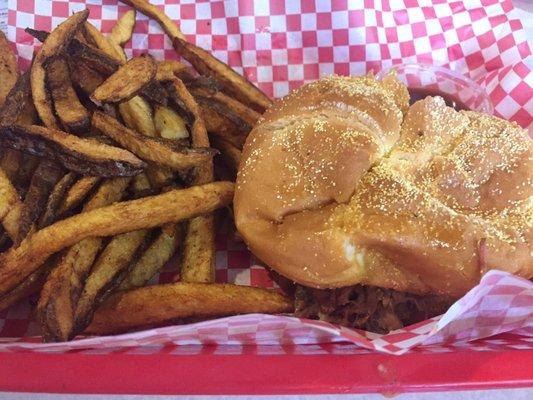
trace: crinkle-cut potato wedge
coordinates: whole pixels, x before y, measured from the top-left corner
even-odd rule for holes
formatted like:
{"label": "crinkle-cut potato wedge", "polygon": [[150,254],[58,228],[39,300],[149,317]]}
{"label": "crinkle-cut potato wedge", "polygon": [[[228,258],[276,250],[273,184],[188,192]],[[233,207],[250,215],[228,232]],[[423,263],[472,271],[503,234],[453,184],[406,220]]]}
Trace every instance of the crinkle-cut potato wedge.
{"label": "crinkle-cut potato wedge", "polygon": [[212,76],[223,85],[224,89],[238,100],[249,105],[257,111],[263,112],[273,103],[265,94],[246,79],[233,70],[233,69],[216,58],[208,52],[188,42],[176,24],[158,8],[145,0],[123,0],[124,3],[128,4],[140,12],[153,18],[158,22],[170,38],[176,51],[189,61],[198,72],[203,75]]}
{"label": "crinkle-cut potato wedge", "polygon": [[119,112],[126,126],[129,128],[139,132],[146,136],[155,137],[157,133],[150,105],[146,100],[139,96],[135,96],[129,100],[118,105]]}
{"label": "crinkle-cut potato wedge", "polygon": [[119,287],[119,290],[126,290],[131,288],[144,286],[155,274],[161,270],[166,263],[170,260],[177,250],[181,236],[181,226],[178,224],[168,224],[158,235],[152,242],[127,274]]}
{"label": "crinkle-cut potato wedge", "polygon": [[[75,244],[62,254],[60,258],[54,263],[54,267],[47,279],[41,292],[37,306],[37,311],[44,337],[46,341],[61,340],[65,341],[73,337],[74,327],[74,316],[78,300],[86,278],[101,247],[103,238],[99,237],[89,237]],[[131,178],[117,178],[107,180],[100,186],[92,198],[85,205],[82,211],[88,211],[112,204],[122,198],[127,188]]]}
{"label": "crinkle-cut potato wedge", "polygon": [[172,148],[170,142],[144,136],[126,127],[112,117],[97,110],[93,115],[92,120],[92,126],[141,158],[147,161],[151,162],[177,170],[181,170],[192,167],[201,165],[212,158],[214,154],[209,148],[196,149],[175,147],[177,148]]}
{"label": "crinkle-cut potato wedge", "polygon": [[140,255],[145,246],[146,241],[149,231],[145,229],[124,233],[113,237],[97,258],[85,282],[84,287],[77,304],[74,318],[75,320],[75,332],[81,332],[90,323],[93,313],[98,306],[111,292],[115,288],[119,285]]}
{"label": "crinkle-cut potato wedge", "polygon": [[18,245],[32,229],[44,210],[46,206],[48,198],[56,184],[62,177],[64,173],[61,168],[56,162],[45,159],[40,162],[33,175],[27,192],[24,198],[23,205],[20,218],[18,235],[13,244]]}
{"label": "crinkle-cut potato wedge", "polygon": [[113,27],[108,37],[111,42],[116,44],[122,46],[130,40],[132,36],[136,21],[136,11],[132,9],[133,10],[129,10],[121,16]]}
{"label": "crinkle-cut potato wedge", "polygon": [[0,127],[0,140],[2,146],[17,149],[41,157],[46,157],[51,160],[57,160],[67,169],[85,175],[94,175],[106,177],[123,176],[130,176],[141,172],[145,168],[145,163],[127,150],[111,146],[92,140],[80,138],[55,129],[50,129],[34,125],[29,126],[15,125]]}
{"label": "crinkle-cut potato wedge", "polygon": [[114,46],[110,42],[95,26],[88,22],[85,22],[84,26],[86,35],[90,37],[91,41],[95,43],[96,47],[105,52],[109,56],[114,58],[117,62],[122,63],[124,58],[121,52],[118,52]]}
{"label": "crinkle-cut potato wedge", "polygon": [[53,223],[58,217],[59,209],[67,192],[72,185],[76,182],[77,176],[74,172],[70,172],[65,174],[56,184],[50,193],[38,224],[38,229],[41,229]]}
{"label": "crinkle-cut potato wedge", "polygon": [[67,213],[71,211],[79,205],[100,182],[102,178],[94,176],[82,176],[70,187],[66,193],[62,202],[58,210],[58,216],[63,216]]}
{"label": "crinkle-cut potato wedge", "polygon": [[157,133],[162,137],[168,139],[183,139],[189,137],[189,133],[185,122],[181,116],[172,109],[164,106],[156,105],[154,115],[154,123]]}
{"label": "crinkle-cut potato wedge", "polygon": [[46,87],[44,63],[51,58],[56,56],[62,52],[69,44],[78,29],[82,27],[88,16],[89,10],[86,10],[75,13],[55,28],[48,36],[33,61],[30,72],[30,76],[33,102],[40,118],[44,125],[50,128],[58,128],[58,124],[54,114],[51,99]]}
{"label": "crinkle-cut potato wedge", "polygon": [[139,57],[133,58],[123,65],[113,74],[106,79],[94,92],[91,96],[92,100],[98,103],[118,103],[129,99],[138,93],[155,77],[156,69],[156,64],[151,56],[147,55]]}
{"label": "crinkle-cut potato wedge", "polygon": [[3,104],[8,94],[17,81],[20,74],[15,54],[12,50],[9,42],[2,31],[0,31],[0,105]]}
{"label": "crinkle-cut potato wedge", "polygon": [[85,107],[81,103],[72,85],[69,68],[66,59],[62,57],[56,57],[47,63],[45,69],[47,86],[52,98],[55,112],[65,130],[72,133],[79,134],[86,132],[90,126],[89,113]]}
{"label": "crinkle-cut potato wedge", "polygon": [[95,210],[81,213],[55,223],[29,236],[17,247],[0,254],[0,294],[10,291],[32,273],[51,255],[84,239],[91,237],[111,236],[140,229],[146,229],[163,225],[170,222],[177,222],[214,211],[231,203],[233,196],[234,186],[233,182],[218,182],[184,189],[174,189],[159,195],[118,203]]}
{"label": "crinkle-cut potato wedge", "polygon": [[105,301],[97,310],[91,324],[85,331],[89,334],[109,334],[123,332],[138,328],[158,326],[178,321],[187,318],[211,318],[238,314],[257,313],[279,314],[293,312],[293,301],[276,291],[262,288],[229,284],[219,284],[185,283],[179,282],[171,284],[148,286],[114,294]]}

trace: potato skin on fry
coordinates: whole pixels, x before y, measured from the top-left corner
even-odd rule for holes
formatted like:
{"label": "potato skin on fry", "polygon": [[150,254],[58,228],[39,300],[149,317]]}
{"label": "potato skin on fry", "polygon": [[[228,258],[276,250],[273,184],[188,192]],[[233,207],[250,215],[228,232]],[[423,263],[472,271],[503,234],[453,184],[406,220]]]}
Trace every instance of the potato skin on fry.
{"label": "potato skin on fry", "polygon": [[241,286],[229,284],[218,284],[184,283],[180,282],[172,284],[148,286],[124,292],[118,292],[106,300],[95,313],[92,322],[85,332],[89,334],[108,334],[124,332],[136,328],[157,326],[173,322],[180,319],[194,317],[199,318],[218,317],[237,314],[258,313],[266,313],[273,314],[288,313],[293,311],[293,303],[290,299],[275,291],[257,287]]}
{"label": "potato skin on fry", "polygon": [[58,130],[50,129],[34,125],[28,126],[14,125],[0,127],[0,141],[3,147],[8,147],[59,162],[66,168],[84,175],[96,175],[105,177],[124,176],[130,176],[140,173],[145,166],[143,162],[128,151],[91,140],[77,137]]}
{"label": "potato skin on fry", "polygon": [[92,211],[82,213],[55,223],[43,229],[36,232],[27,238],[16,248],[12,248],[4,253],[0,254],[0,294],[11,290],[35,270],[51,255],[88,237],[110,236],[141,229],[150,228],[172,222],[176,222],[211,212],[232,202],[234,184],[230,182],[218,182],[181,190],[172,190],[156,196],[118,203]]}
{"label": "potato skin on fry", "polygon": [[50,128],[59,128],[53,111],[50,97],[46,89],[44,64],[48,59],[57,55],[67,46],[77,31],[87,19],[89,12],[87,9],[76,13],[71,16],[52,31],[45,40],[41,49],[34,59],[30,72],[31,84],[33,101],[40,118],[45,125]]}
{"label": "potato skin on fry", "polygon": [[181,148],[177,146],[175,150],[169,146],[170,142],[147,137],[129,129],[112,117],[99,111],[95,111],[92,117],[92,126],[111,138],[144,160],[174,169],[179,170],[201,165],[212,158],[214,153],[208,148],[197,149]]}
{"label": "potato skin on fry", "polygon": [[131,39],[133,31],[136,21],[136,10],[129,10],[118,19],[116,24],[114,25],[108,38],[111,42],[116,44],[122,46]]}
{"label": "potato skin on fry", "polygon": [[85,107],[80,102],[71,82],[69,68],[67,62],[64,58],[58,57],[50,61],[45,68],[46,72],[46,82],[53,101],[55,112],[65,130],[72,133],[79,134],[87,131],[90,125],[89,114]]}
{"label": "potato skin on fry", "polygon": [[94,92],[90,98],[95,102],[100,102],[117,103],[128,100],[139,92],[155,77],[156,69],[156,64],[151,56],[147,55],[139,57],[133,58],[120,67],[117,71],[106,79]]}

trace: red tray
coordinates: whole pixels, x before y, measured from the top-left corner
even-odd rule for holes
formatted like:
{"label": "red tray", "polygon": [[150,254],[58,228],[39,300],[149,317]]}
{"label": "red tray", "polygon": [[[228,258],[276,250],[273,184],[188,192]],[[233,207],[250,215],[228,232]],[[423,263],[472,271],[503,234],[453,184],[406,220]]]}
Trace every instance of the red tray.
{"label": "red tray", "polygon": [[[533,385],[533,350],[487,350],[457,349],[441,353],[413,352],[400,356],[395,356],[376,353],[358,354],[338,354],[343,345],[335,345],[335,351],[325,349],[326,354],[313,354],[267,355],[268,347],[264,346],[260,353],[255,346],[232,348],[228,346],[221,350],[220,346],[181,346],[178,354],[171,354],[177,347],[158,348],[156,354],[126,354],[124,350],[109,354],[89,354],[78,352],[63,354],[51,354],[30,352],[0,353],[0,391],[61,393],[150,394],[287,394],[362,393],[375,392],[390,395],[405,392],[526,387]],[[294,352],[304,351],[305,346],[295,346]]]}

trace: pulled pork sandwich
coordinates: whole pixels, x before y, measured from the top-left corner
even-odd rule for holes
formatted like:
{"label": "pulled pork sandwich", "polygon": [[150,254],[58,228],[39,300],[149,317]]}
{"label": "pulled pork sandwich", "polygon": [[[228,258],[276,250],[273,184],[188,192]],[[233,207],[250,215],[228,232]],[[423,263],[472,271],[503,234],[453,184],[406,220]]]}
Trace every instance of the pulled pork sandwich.
{"label": "pulled pork sandwich", "polygon": [[468,111],[458,111],[446,106],[441,97],[428,97],[410,106],[407,88],[390,74],[380,82],[371,76],[357,77],[328,77],[303,87],[277,102],[267,111],[246,140],[239,169],[234,202],[236,226],[252,251],[280,275],[295,283],[296,314],[301,317],[318,318],[348,326],[379,332],[384,332],[440,314],[454,301],[478,283],[482,275],[491,269],[500,269],[528,278],[533,278],[532,238],[533,144],[526,131],[515,124],[490,116]]}

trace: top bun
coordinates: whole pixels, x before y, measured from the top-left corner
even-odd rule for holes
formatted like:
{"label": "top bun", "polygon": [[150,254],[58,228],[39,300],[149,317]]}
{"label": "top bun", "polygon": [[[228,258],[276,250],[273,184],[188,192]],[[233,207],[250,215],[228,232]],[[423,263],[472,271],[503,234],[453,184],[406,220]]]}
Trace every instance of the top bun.
{"label": "top bun", "polygon": [[408,108],[409,95],[406,88],[392,75],[379,81],[372,77],[341,77],[333,76],[305,86],[277,102],[266,112],[246,141],[237,181],[234,204],[236,225],[254,254],[283,275],[303,285],[318,288],[329,288],[364,284],[417,293],[432,293],[460,296],[477,283],[482,273],[493,268],[503,269],[529,278],[533,276],[531,248],[533,145],[526,132],[516,125],[497,118],[470,112],[458,112],[446,106],[440,97],[429,97]]}

